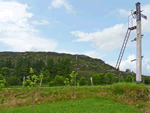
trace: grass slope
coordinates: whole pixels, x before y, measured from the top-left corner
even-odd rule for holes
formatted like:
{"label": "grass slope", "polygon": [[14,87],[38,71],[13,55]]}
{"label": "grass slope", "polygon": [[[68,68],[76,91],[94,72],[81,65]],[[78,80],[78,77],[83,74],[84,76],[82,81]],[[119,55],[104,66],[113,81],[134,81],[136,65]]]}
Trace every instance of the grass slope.
{"label": "grass slope", "polygon": [[[128,105],[124,105],[113,101],[101,99],[82,99],[80,100],[76,100],[73,102],[73,106],[70,105],[70,101],[58,102],[50,104],[45,104],[37,105],[33,106],[33,113],[143,113],[136,108],[132,107]],[[2,113],[24,113],[31,112],[31,107],[29,106],[25,106],[23,107],[16,107],[12,109],[8,109],[3,111],[0,112]]]}

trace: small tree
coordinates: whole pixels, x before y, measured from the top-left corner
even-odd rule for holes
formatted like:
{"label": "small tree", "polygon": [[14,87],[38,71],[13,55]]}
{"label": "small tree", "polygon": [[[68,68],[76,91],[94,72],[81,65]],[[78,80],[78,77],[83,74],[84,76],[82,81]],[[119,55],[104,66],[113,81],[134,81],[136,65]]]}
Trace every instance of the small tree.
{"label": "small tree", "polygon": [[6,81],[2,75],[0,73],[0,89],[5,88],[7,82]]}
{"label": "small tree", "polygon": [[73,85],[75,77],[79,74],[74,72],[76,71],[72,71],[71,75],[70,73],[71,81],[70,79],[71,85]]}
{"label": "small tree", "polygon": [[[33,88],[34,86],[38,86],[38,80],[39,80],[38,76],[34,75],[32,77],[33,71],[32,67],[31,69],[30,67],[31,78],[31,80],[29,76],[27,76],[27,79],[24,83],[23,81],[23,86],[25,86],[30,90],[32,90],[32,100],[31,113],[33,113],[33,98],[34,92]],[[33,80],[34,80],[34,81],[33,82]]]}
{"label": "small tree", "polygon": [[66,78],[64,82],[65,86],[68,86],[69,84],[70,83],[68,78]]}

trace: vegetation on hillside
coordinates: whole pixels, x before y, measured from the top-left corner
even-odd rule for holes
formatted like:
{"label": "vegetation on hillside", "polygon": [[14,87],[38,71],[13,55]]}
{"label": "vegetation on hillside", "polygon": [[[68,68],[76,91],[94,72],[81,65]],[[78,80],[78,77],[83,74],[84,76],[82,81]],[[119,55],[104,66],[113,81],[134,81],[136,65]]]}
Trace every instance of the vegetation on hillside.
{"label": "vegetation on hillside", "polygon": [[[23,77],[27,78],[27,76],[28,76],[32,77],[29,71],[32,67],[34,72],[33,75],[41,76],[40,75],[42,72],[44,77],[43,76],[42,83],[44,84],[53,83],[56,76],[60,76],[64,78],[70,78],[69,74],[70,75],[72,71],[78,72],[78,76],[76,78],[77,81],[79,81],[81,77],[85,77],[85,81],[89,81],[90,77],[95,76],[94,74],[96,74],[101,73],[105,75],[107,73],[111,72],[113,76],[115,76],[112,81],[110,81],[111,77],[111,76],[106,77],[106,76],[101,75],[101,79],[107,78],[107,80],[108,84],[112,82],[113,80],[118,81],[119,79],[119,74],[117,73],[120,73],[121,79],[120,77],[120,81],[122,81],[128,76],[134,77],[134,82],[135,80],[135,73],[130,71],[128,68],[125,72],[121,71],[118,72],[115,68],[107,64],[103,61],[99,59],[90,58],[90,57],[83,55],[74,55],[66,54],[51,52],[0,52],[0,73],[4,78],[10,86],[17,85],[22,85],[23,79]],[[149,77],[145,77],[145,82],[146,84],[150,84],[150,79]],[[100,82],[104,83],[104,80]]]}

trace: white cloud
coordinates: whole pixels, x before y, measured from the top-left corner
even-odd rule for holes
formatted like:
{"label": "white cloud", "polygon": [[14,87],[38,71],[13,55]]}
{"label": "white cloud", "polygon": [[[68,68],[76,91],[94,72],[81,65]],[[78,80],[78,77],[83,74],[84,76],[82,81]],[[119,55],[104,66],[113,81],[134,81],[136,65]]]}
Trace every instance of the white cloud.
{"label": "white cloud", "polygon": [[71,13],[75,14],[75,11],[73,10],[73,6],[66,1],[68,0],[54,0],[50,3],[52,4],[48,7],[49,9],[54,8],[61,8],[63,5],[65,8],[67,13]]}
{"label": "white cloud", "polygon": [[[124,24],[117,24],[112,27],[103,29],[103,30],[91,33],[87,33],[80,31],[71,31],[70,33],[75,36],[79,38],[77,39],[72,42],[92,42],[93,47],[96,48],[103,50],[109,50],[107,51],[115,50],[121,47],[128,27],[128,23]],[[149,29],[150,23],[150,21],[148,20],[142,19],[142,33],[150,33],[150,27]],[[135,30],[130,33],[130,38],[127,45],[128,47],[135,46],[135,43],[131,42],[130,40],[133,40],[136,36],[136,30]],[[146,15],[148,16],[146,17],[150,17],[150,13],[149,11],[150,9],[150,5],[144,5],[146,6],[142,6],[142,10],[145,10],[142,13]],[[131,11],[129,11],[122,9],[118,9],[119,14],[127,18]],[[133,26],[136,25],[136,21],[134,18],[133,22]],[[130,20],[130,28],[131,26],[131,18]]]}
{"label": "white cloud", "polygon": [[23,51],[38,50],[47,51],[54,50],[54,49],[57,45],[57,43],[51,39],[45,39],[38,36],[39,31],[34,28],[34,26],[30,25],[28,21],[29,21],[29,19],[33,17],[33,14],[29,12],[27,12],[28,7],[27,4],[24,4],[18,3],[14,1],[8,2],[4,2],[0,1],[0,37],[0,41],[12,47],[12,50],[17,51]]}
{"label": "white cloud", "polygon": [[41,22],[35,21],[32,22],[32,24],[37,25],[46,25],[50,24],[49,21],[45,20],[41,20]]}
{"label": "white cloud", "polygon": [[[132,55],[129,55],[127,59],[128,60],[125,60],[121,61],[120,67],[118,68],[122,71],[125,71],[126,69],[130,69],[130,70],[135,72],[136,74],[136,61],[131,62],[131,60],[136,59],[136,57],[133,53]],[[150,71],[150,60],[148,59],[142,59],[142,74],[147,75]],[[116,62],[110,61],[108,62],[107,63],[115,67],[116,66]]]}
{"label": "white cloud", "polygon": [[[148,20],[150,19],[146,20],[142,18],[142,22],[141,20],[142,24],[142,32],[145,33],[150,33],[150,29],[149,28],[150,24],[150,20]],[[143,10],[142,14],[146,15],[149,19],[150,15],[150,4],[146,4],[148,5],[141,6],[141,10]],[[115,11],[118,11],[120,16],[122,16],[126,18],[130,15],[131,15],[131,11],[129,9],[128,11],[124,9],[119,9]],[[136,22],[135,19],[134,19],[133,23],[135,26]],[[135,12],[135,9],[134,10]],[[131,25],[131,22],[130,23]]]}
{"label": "white cloud", "polygon": [[66,53],[74,55],[79,54],[80,55],[84,55],[94,58],[99,58],[100,59],[106,56],[108,54],[104,54],[100,53],[99,52],[94,50],[92,51],[78,52],[73,51],[75,52],[71,51],[68,51],[63,49],[59,50],[56,50],[56,52],[61,53]]}
{"label": "white cloud", "polygon": [[150,73],[150,65],[147,65],[147,69]]}
{"label": "white cloud", "polygon": [[120,65],[120,69],[122,70],[129,69],[127,68],[131,69],[135,71],[136,67],[136,61],[131,62],[131,60],[136,59],[136,56],[134,55],[129,55],[127,60],[122,61]]}
{"label": "white cloud", "polygon": [[93,58],[97,58],[101,59],[106,56],[107,56],[107,54],[103,54],[98,52],[99,51],[92,50],[94,51],[90,51],[84,52],[84,56],[85,55],[89,56]]}
{"label": "white cloud", "polygon": [[101,50],[114,50],[121,47],[126,33],[127,28],[127,24],[118,24],[114,26],[109,28],[104,29],[104,30],[91,33],[85,33],[81,31],[71,31],[71,34],[77,36],[75,37],[79,37],[79,38],[72,42],[93,42],[93,44],[92,44],[94,48],[97,48]]}

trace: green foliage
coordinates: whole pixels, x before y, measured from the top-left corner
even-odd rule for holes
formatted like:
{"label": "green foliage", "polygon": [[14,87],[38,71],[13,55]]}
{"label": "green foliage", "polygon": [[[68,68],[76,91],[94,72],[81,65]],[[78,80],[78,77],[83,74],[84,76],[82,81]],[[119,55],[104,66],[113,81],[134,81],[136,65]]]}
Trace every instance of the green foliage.
{"label": "green foliage", "polygon": [[46,66],[45,65],[44,61],[42,59],[38,59],[34,62],[33,63],[32,65],[33,67],[36,71],[37,73],[35,74],[39,74],[42,69],[42,67]]}
{"label": "green foliage", "polygon": [[109,72],[104,75],[106,76],[104,76],[107,84],[111,84],[112,83],[113,75],[113,74]]}
{"label": "green foliage", "polygon": [[91,81],[89,77],[87,80],[87,85],[91,85]]}
{"label": "green foliage", "polygon": [[150,77],[144,77],[145,81],[145,84],[150,84]]}
{"label": "green foliage", "polygon": [[30,74],[29,70],[30,72],[31,60],[28,58],[19,58],[18,60],[17,58],[17,63],[15,67],[15,72],[17,77],[18,75],[19,78],[23,78],[24,75],[25,77],[29,75]]}
{"label": "green foliage", "polygon": [[79,83],[80,86],[86,85],[86,82],[85,77],[81,77]]}
{"label": "green foliage", "polygon": [[74,78],[77,77],[78,73],[75,73],[75,71],[72,71],[72,73],[70,75],[71,80],[70,81],[72,86],[74,83]]}
{"label": "green foliage", "polygon": [[130,82],[131,84],[132,80],[133,77],[128,75],[127,77],[126,75],[125,82]]}
{"label": "green foliage", "polygon": [[49,76],[44,77],[46,76],[44,76],[42,80],[42,83],[49,83],[51,80]]}
{"label": "green foliage", "polygon": [[6,67],[6,64],[5,60],[1,59],[0,62],[0,69],[4,67]]}
{"label": "green foliage", "polygon": [[3,76],[0,74],[0,89],[6,87],[6,83],[7,83]]}
{"label": "green foliage", "polygon": [[40,73],[40,77],[38,78],[43,79],[43,73]]}
{"label": "green foliage", "polygon": [[4,76],[8,76],[10,73],[10,69],[8,67],[4,67],[0,70],[2,71],[2,75]]}
{"label": "green foliage", "polygon": [[71,60],[67,58],[61,58],[63,59],[58,59],[58,63],[57,74],[65,77],[65,78],[69,78],[69,76],[73,69],[72,67]]}
{"label": "green foliage", "polygon": [[54,79],[54,84],[59,86],[64,85],[66,84],[64,84],[65,78],[65,77],[57,75],[56,75]]}
{"label": "green foliage", "polygon": [[52,81],[51,82],[50,81],[48,85],[50,86],[48,87],[51,87],[55,85],[53,81]]}
{"label": "green foliage", "polygon": [[122,78],[121,77],[120,82],[125,82],[125,80],[126,79]]}
{"label": "green foliage", "polygon": [[6,62],[6,67],[10,68],[14,68],[14,66],[12,62],[12,59],[11,58],[7,58],[5,64]]}
{"label": "green foliage", "polygon": [[117,77],[115,77],[115,83],[119,82],[119,78]]}
{"label": "green foliage", "polygon": [[[37,82],[41,79],[37,78],[39,77],[34,74],[31,79],[33,80],[31,81],[29,76],[27,76],[27,78],[25,82],[22,82],[23,86],[29,88],[27,89],[31,90],[31,87],[37,86],[39,83]],[[33,69],[31,67],[30,69],[30,73],[32,74],[33,73]],[[42,78],[42,73],[41,76]]]}
{"label": "green foliage", "polygon": [[4,77],[1,73],[0,75],[0,80],[3,80],[4,78]]}
{"label": "green foliage", "polygon": [[117,94],[121,94],[121,95],[126,91],[123,89],[124,88],[116,85],[112,88],[114,88],[113,91],[113,93],[117,95]]}
{"label": "green foliage", "polygon": [[7,81],[9,85],[21,85],[21,81],[20,78],[19,78],[16,76],[11,76],[7,78]]}
{"label": "green foliage", "polygon": [[[101,85],[106,83],[105,78],[105,74],[103,73],[98,73],[100,74],[96,74],[92,75],[93,84],[96,85],[101,84]],[[88,83],[90,86],[91,84],[91,80],[89,78]]]}
{"label": "green foliage", "polygon": [[33,70],[34,69],[30,68],[30,73],[33,74]]}
{"label": "green foliage", "polygon": [[70,81],[69,83],[69,78],[66,78],[64,82],[65,85],[69,85]]}
{"label": "green foliage", "polygon": [[99,74],[95,74],[93,75],[92,76],[93,84],[96,85],[100,84],[100,78]]}

